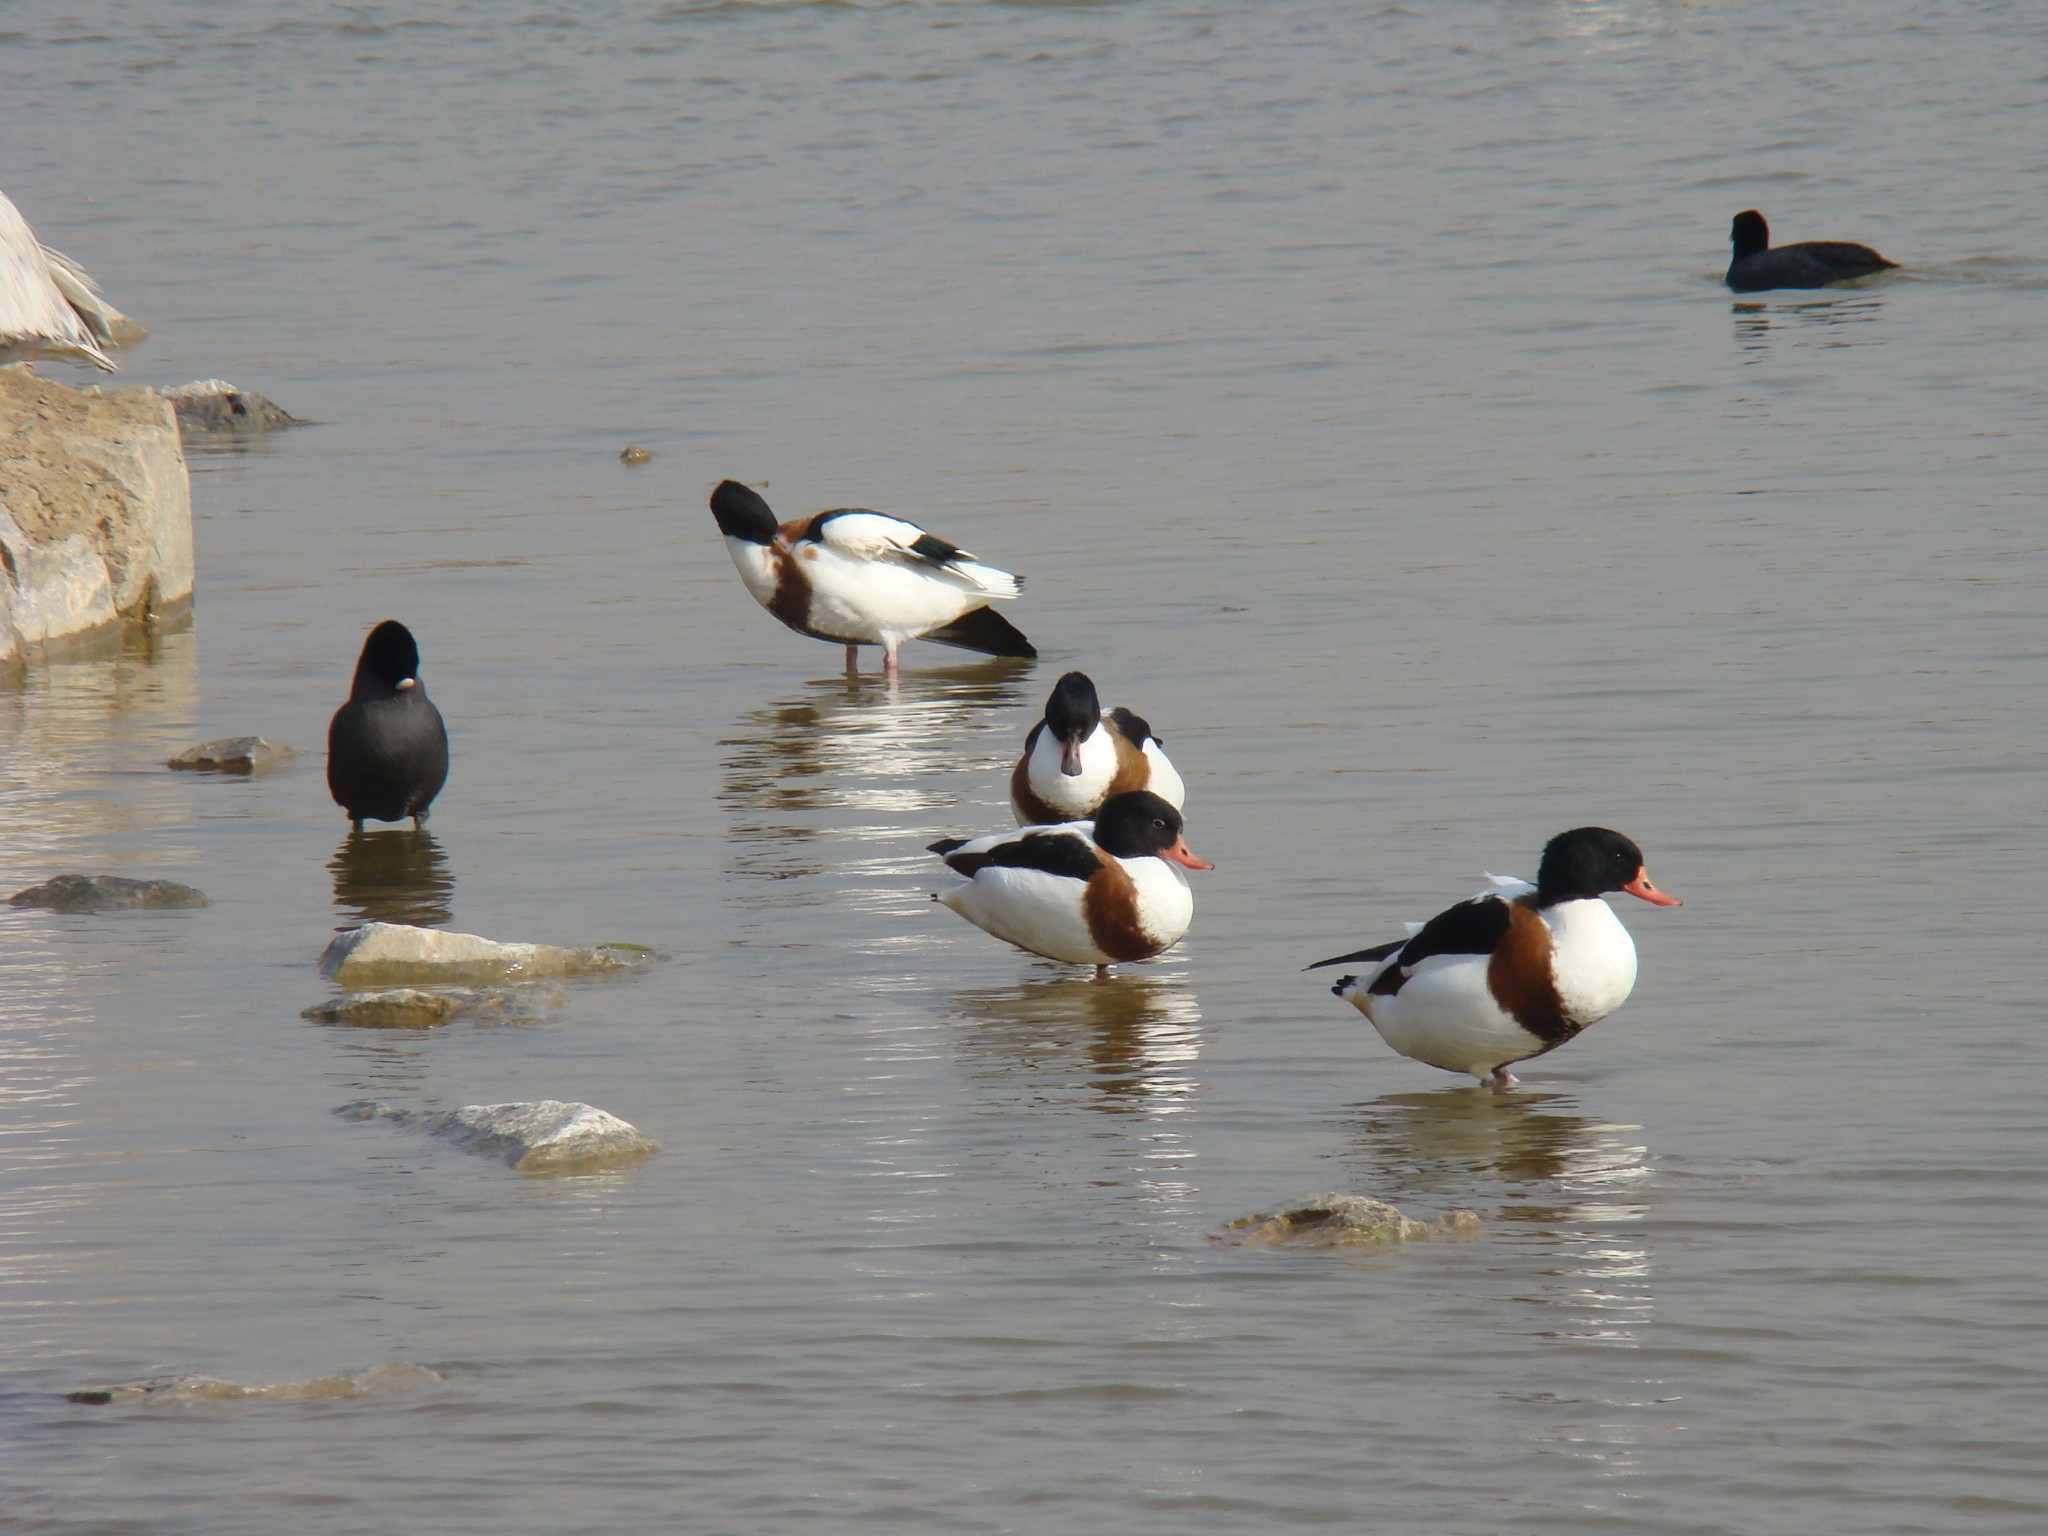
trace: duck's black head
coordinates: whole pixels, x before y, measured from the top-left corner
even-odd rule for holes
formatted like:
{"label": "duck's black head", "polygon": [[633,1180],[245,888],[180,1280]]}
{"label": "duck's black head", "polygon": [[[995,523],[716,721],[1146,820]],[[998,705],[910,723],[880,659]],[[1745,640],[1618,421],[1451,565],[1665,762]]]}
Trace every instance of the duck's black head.
{"label": "duck's black head", "polygon": [[710,507],[723,534],[757,545],[771,545],[778,535],[779,526],[773,513],[763,498],[749,487],[732,480],[720,482],[710,497]]}
{"label": "duck's black head", "polygon": [[1048,698],[1044,713],[1045,725],[1062,746],[1061,771],[1066,776],[1078,776],[1083,772],[1079,747],[1101,724],[1101,712],[1097,692],[1091,679],[1083,672],[1073,671],[1061,676]]}
{"label": "duck's black head", "polygon": [[1745,210],[1734,217],[1731,228],[1732,260],[1738,262],[1766,251],[1769,247],[1769,230],[1764,215],[1754,210]]}
{"label": "duck's black head", "polygon": [[1629,837],[1602,827],[1581,827],[1556,836],[1545,847],[1538,876],[1538,900],[1544,907],[1569,900],[1595,898],[1609,891],[1623,891],[1656,905],[1677,906],[1679,901],[1657,889],[1649,880],[1640,848]]}
{"label": "duck's black head", "polygon": [[1156,856],[1195,870],[1211,870],[1215,866],[1195,856],[1184,841],[1184,825],[1181,813],[1162,797],[1142,789],[1117,795],[1104,802],[1094,821],[1094,839],[1098,847],[1118,858]]}
{"label": "duck's black head", "polygon": [[374,695],[413,689],[417,685],[420,657],[415,638],[405,625],[395,620],[386,620],[377,625],[369,634],[361,650],[351,695],[359,698],[367,690]]}

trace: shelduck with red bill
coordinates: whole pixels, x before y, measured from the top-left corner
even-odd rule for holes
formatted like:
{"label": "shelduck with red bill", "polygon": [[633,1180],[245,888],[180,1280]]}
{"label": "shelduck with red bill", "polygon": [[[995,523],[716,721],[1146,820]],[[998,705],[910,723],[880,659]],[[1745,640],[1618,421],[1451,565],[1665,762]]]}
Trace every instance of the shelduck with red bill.
{"label": "shelduck with red bill", "polygon": [[1022,579],[981,563],[974,555],[906,520],[864,509],[839,509],[780,524],[763,498],[749,487],[728,479],[713,491],[709,504],[747,590],[773,615],[795,632],[845,645],[847,671],[856,671],[859,645],[880,645],[888,677],[899,673],[898,650],[907,639],[919,638],[998,657],[1035,658],[1031,642],[987,603],[1018,597]]}
{"label": "shelduck with red bill", "polygon": [[1043,716],[1032,728],[1011,777],[1011,805],[1020,825],[1054,824],[1090,818],[1113,796],[1135,790],[1150,790],[1178,809],[1184,808],[1185,786],[1147,721],[1125,708],[1102,710],[1093,680],[1075,670],[1061,677],[1048,697]]}
{"label": "shelduck with red bill", "polygon": [[1373,969],[1341,978],[1331,990],[1363,1013],[1392,1048],[1403,1055],[1504,1089],[1516,1085],[1508,1066],[1552,1051],[1616,1010],[1630,995],[1637,975],[1637,954],[1627,930],[1602,898],[1607,892],[1625,892],[1656,906],[1677,907],[1681,903],[1651,883],[1640,848],[1626,836],[1606,828],[1582,827],[1558,835],[1545,846],[1536,885],[1494,876],[1496,888],[1449,908],[1401,939],[1317,963],[1309,968],[1369,960]]}
{"label": "shelduck with red bill", "polygon": [[1156,794],[1135,790],[1109,799],[1094,820],[1035,827],[970,840],[948,839],[929,845],[963,881],[933,897],[991,935],[1043,957],[1105,969],[1112,963],[1150,959],[1178,943],[1191,925],[1194,901],[1184,871],[1214,869],[1187,847],[1180,811]]}

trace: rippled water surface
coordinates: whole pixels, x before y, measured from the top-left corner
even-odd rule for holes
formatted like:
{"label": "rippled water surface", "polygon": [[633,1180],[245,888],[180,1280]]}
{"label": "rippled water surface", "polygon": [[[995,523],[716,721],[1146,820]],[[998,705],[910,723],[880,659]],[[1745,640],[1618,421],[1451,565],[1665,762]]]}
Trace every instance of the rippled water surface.
{"label": "rippled water surface", "polygon": [[[0,1527],[20,1532],[1217,1531],[1897,1532],[2043,1529],[2040,1414],[2048,1379],[2041,828],[2048,321],[2042,14],[2030,4],[820,5],[222,7],[18,1],[0,8],[0,186],[154,334],[122,379],[233,378],[321,425],[192,464],[201,588],[192,627],[0,692],[0,889],[71,869],[184,879],[214,897],[200,912],[72,917],[0,909]],[[1003,825],[1006,766],[1053,677],[1077,664],[1156,724],[1190,784],[1190,842],[1213,861],[1186,945],[1103,986],[1001,947],[932,905],[931,839]],[[1628,1007],[1497,1098],[1396,1056],[1302,964],[1397,932],[1583,820],[1631,831],[1682,911],[1625,905],[1644,963]],[[703,503],[724,475],[757,482],[785,516],[853,502],[910,514],[1030,580],[1012,614],[1044,651],[1033,669],[912,645],[899,691],[776,626],[743,595]],[[546,1008],[414,1033],[309,1023],[326,936],[369,915],[554,942],[639,941],[674,957],[644,978],[571,984]],[[368,625],[392,614],[417,630],[455,752],[430,839],[348,838],[312,755],[251,781],[166,773],[172,751],[246,731],[316,750]],[[366,1096],[417,1109],[546,1096],[590,1100],[641,1125],[666,1150],[617,1175],[535,1179],[333,1107]],[[1385,1254],[1247,1251],[1210,1240],[1231,1217],[1322,1188],[1481,1214],[1479,1238]],[[1734,299],[1718,284],[1729,216],[1753,205],[1782,237],[1867,240],[1906,266],[1858,289]],[[274,1384],[389,1363],[429,1365],[445,1382],[350,1400],[71,1404],[75,1388],[186,1373]]]}

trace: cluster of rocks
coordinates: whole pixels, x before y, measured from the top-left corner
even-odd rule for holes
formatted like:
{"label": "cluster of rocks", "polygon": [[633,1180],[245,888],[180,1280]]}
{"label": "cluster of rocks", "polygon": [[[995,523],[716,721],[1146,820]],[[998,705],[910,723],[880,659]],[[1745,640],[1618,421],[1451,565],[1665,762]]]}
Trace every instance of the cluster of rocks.
{"label": "cluster of rocks", "polygon": [[273,402],[217,378],[168,388],[81,389],[38,377],[27,362],[0,367],[0,669],[17,670],[33,657],[72,650],[128,626],[161,624],[180,616],[192,601],[194,574],[190,488],[184,448],[197,440],[237,440],[303,423]]}

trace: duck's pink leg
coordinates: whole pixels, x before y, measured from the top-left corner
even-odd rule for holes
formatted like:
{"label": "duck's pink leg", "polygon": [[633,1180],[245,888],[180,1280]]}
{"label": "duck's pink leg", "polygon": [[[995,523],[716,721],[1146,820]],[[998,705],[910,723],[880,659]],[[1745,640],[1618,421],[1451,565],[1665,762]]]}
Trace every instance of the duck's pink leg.
{"label": "duck's pink leg", "polygon": [[885,645],[885,652],[884,671],[887,678],[892,681],[896,680],[899,675],[899,666],[896,646],[892,645]]}
{"label": "duck's pink leg", "polygon": [[1511,1089],[1519,1085],[1519,1080],[1503,1066],[1496,1068],[1487,1082],[1496,1092]]}

